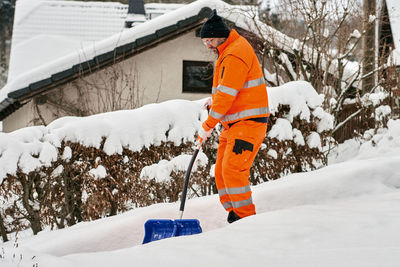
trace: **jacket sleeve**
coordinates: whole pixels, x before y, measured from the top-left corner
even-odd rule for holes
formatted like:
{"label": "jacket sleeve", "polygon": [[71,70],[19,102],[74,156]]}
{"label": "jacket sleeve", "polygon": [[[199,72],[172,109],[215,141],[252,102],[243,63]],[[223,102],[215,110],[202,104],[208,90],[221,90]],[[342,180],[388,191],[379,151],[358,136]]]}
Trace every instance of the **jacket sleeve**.
{"label": "jacket sleeve", "polygon": [[221,121],[224,115],[228,112],[245,82],[247,75],[249,71],[249,67],[239,58],[232,55],[227,55],[224,59],[220,67],[219,74],[220,76],[218,80],[220,81],[217,87],[217,91],[213,98],[211,109],[209,115],[207,119],[203,124],[203,128],[207,131],[215,127],[217,123]]}

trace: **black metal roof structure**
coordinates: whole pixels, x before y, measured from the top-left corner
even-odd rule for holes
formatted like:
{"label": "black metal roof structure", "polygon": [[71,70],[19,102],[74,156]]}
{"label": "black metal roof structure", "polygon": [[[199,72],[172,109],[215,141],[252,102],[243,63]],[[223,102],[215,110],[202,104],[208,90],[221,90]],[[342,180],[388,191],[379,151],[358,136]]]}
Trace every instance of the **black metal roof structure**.
{"label": "black metal roof structure", "polygon": [[83,61],[75,65],[68,69],[53,74],[49,77],[30,84],[25,87],[10,92],[5,99],[0,102],[0,121],[4,119],[28,102],[34,97],[77,79],[124,60],[142,52],[158,44],[168,40],[173,39],[184,33],[200,27],[204,21],[211,13],[211,8],[205,7],[200,10],[198,14],[179,21],[174,24],[158,29],[154,33],[138,38],[133,41],[115,48],[102,54],[98,55],[91,59]]}

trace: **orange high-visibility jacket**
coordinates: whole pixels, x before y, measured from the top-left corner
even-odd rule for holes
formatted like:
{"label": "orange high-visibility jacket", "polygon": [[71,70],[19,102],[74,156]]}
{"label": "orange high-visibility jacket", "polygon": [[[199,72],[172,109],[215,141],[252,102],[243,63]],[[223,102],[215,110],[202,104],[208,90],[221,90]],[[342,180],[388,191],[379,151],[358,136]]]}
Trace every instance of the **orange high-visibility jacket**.
{"label": "orange high-visibility jacket", "polygon": [[244,37],[240,36],[234,28],[225,42],[218,47],[219,56],[215,68],[212,92],[212,106],[207,120],[203,123],[203,127],[206,131],[215,127],[219,121],[228,129],[227,125],[234,122],[251,118],[266,117],[270,115],[268,104],[268,97],[261,67],[257,57],[252,47]]}

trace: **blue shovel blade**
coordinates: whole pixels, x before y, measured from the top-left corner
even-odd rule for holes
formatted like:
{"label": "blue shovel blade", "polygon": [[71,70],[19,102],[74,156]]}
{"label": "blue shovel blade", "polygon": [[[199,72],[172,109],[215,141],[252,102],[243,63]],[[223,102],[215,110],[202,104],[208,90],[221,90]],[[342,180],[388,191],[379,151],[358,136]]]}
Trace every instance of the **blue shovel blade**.
{"label": "blue shovel blade", "polygon": [[191,235],[201,233],[202,231],[199,221],[196,219],[179,219],[174,221],[172,220],[160,219],[162,220],[148,220],[145,224],[145,236],[142,244],[145,244],[154,241],[167,238],[176,236]]}
{"label": "blue shovel blade", "polygon": [[175,224],[177,229],[175,235],[175,236],[179,236],[188,235],[198,234],[202,232],[202,227],[201,229],[200,222],[196,219],[178,219],[174,221],[174,225]]}

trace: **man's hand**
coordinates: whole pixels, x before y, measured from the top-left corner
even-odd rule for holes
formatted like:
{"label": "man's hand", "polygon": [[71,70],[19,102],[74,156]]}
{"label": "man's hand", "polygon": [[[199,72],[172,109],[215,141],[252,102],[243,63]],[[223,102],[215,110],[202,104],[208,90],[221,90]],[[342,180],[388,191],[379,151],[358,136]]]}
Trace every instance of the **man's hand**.
{"label": "man's hand", "polygon": [[210,137],[212,133],[213,129],[211,129],[207,131],[204,130],[203,127],[199,130],[198,134],[197,141],[196,140],[197,145],[200,145]]}
{"label": "man's hand", "polygon": [[210,111],[212,103],[212,98],[210,97],[208,97],[204,104],[204,108],[207,109],[208,113]]}

